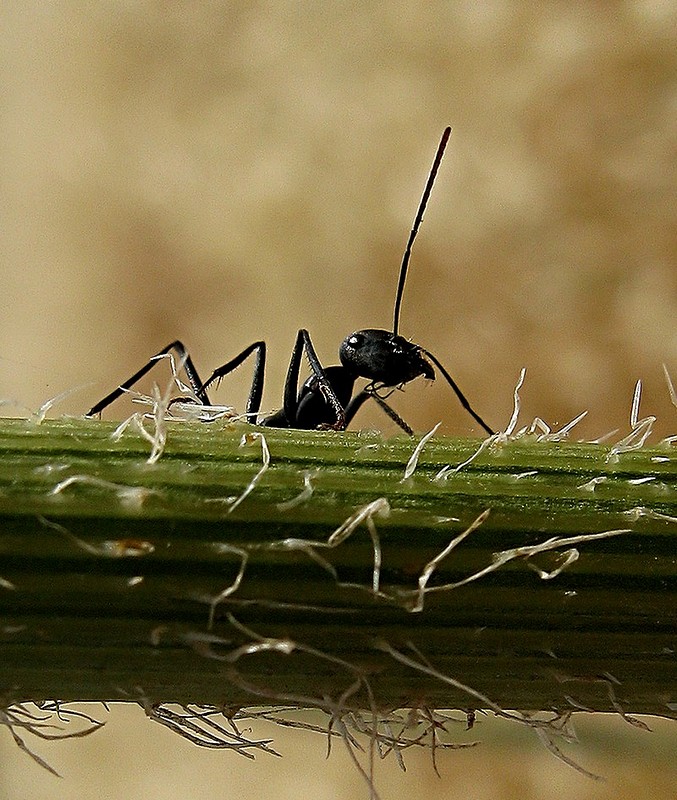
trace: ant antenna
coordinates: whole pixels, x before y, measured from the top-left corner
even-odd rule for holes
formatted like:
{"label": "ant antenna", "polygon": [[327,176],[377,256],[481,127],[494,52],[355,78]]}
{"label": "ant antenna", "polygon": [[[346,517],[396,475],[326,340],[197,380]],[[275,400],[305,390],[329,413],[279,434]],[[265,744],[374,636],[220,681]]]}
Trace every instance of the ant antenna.
{"label": "ant antenna", "polygon": [[405,250],[401,266],[395,304],[394,313],[393,334],[398,335],[400,308],[412,247],[422,221],[424,213],[451,131],[449,125],[444,131],[437,150],[425,187]]}

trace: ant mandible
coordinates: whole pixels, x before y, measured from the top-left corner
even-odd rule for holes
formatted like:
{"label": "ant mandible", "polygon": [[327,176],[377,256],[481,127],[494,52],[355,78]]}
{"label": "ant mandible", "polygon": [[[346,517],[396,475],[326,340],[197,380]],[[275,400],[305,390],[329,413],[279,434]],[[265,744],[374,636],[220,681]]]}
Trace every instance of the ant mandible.
{"label": "ant mandible", "polygon": [[[464,409],[491,435],[493,431],[474,410],[456,383],[437,358],[424,348],[407,340],[398,333],[401,302],[412,248],[452,129],[447,127],[442,136],[430,171],[405,250],[400,270],[394,312],[393,330],[367,329],[354,332],[344,339],[339,349],[340,365],[322,367],[307,330],[299,329],[285,380],[283,408],[269,416],[258,418],[262,398],[266,352],[265,341],[254,342],[227,363],[216,369],[206,381],[202,381],[186,348],[179,340],[173,341],[158,353],[145,365],[91,408],[86,415],[90,417],[98,414],[149,372],[159,359],[173,351],[178,354],[195,395],[203,405],[211,405],[207,390],[237,368],[252,354],[256,354],[253,377],[246,407],[246,418],[261,425],[280,428],[344,430],[367,399],[372,398],[395,423],[409,435],[413,435],[412,429],[386,402],[387,397],[396,389],[420,376],[435,380],[434,363],[457,396]],[[298,388],[300,366],[304,349],[313,374]],[[353,397],[356,378],[366,378],[370,383]],[[385,398],[378,393],[386,389]]]}

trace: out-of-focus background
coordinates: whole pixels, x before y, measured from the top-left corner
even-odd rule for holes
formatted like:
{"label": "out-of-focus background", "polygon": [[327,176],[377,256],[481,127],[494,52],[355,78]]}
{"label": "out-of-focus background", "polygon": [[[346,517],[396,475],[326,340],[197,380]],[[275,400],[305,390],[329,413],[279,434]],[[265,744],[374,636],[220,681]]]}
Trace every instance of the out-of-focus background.
{"label": "out-of-focus background", "polygon": [[[258,338],[270,343],[264,408],[279,407],[290,351],[298,327],[308,327],[324,363],[336,363],[338,343],[355,328],[390,326],[400,259],[438,139],[448,123],[454,130],[412,259],[400,331],[431,350],[446,364],[482,415],[498,428],[506,424],[520,367],[528,368],[522,396],[525,422],[538,414],[554,425],[589,409],[579,435],[593,437],[627,423],[635,381],[644,381],[642,413],[658,415],[661,431],[675,432],[675,419],[661,365],[665,362],[677,383],[677,11],[673,2],[564,3],[472,2],[309,3],[293,2],[13,2],[2,3],[2,313],[0,317],[0,395],[33,408],[62,391],[94,380],[55,409],[80,414],[170,340],[182,338],[205,374]],[[394,403],[418,431],[444,419],[446,432],[466,433],[475,429],[446,386],[416,381]],[[219,399],[243,409],[250,371],[245,367],[223,384]],[[365,410],[355,424],[393,427],[377,413]]]}
{"label": "out-of-focus background", "polygon": [[[245,2],[18,2],[7,0],[0,9],[1,90],[0,398],[18,401],[5,412],[23,414],[66,389],[81,387],[54,410],[80,414],[170,340],[182,338],[205,375],[258,338],[270,345],[264,408],[277,408],[296,329],[307,326],[324,363],[335,363],[338,344],[352,329],[390,326],[400,258],[443,126],[455,128],[413,253],[400,331],[437,354],[490,425],[505,426],[519,369],[527,367],[522,420],[539,415],[555,426],[588,409],[578,434],[592,439],[618,427],[626,432],[634,384],[643,380],[642,414],[656,414],[658,434],[674,433],[676,418],[661,367],[665,363],[677,384],[677,7],[668,0],[602,3],[528,2]],[[162,735],[139,715],[111,726],[106,748],[85,741],[64,746],[83,749],[64,782],[30,793],[36,769],[10,747],[25,785],[7,777],[5,797],[71,797],[95,786],[96,796],[172,797],[179,780],[195,781],[195,797],[228,795],[234,757],[193,751],[182,741],[168,763],[156,745]],[[384,796],[465,796],[613,797],[542,753],[509,749],[503,759],[488,748],[451,755],[442,779],[422,787],[420,774],[406,789],[388,772]],[[283,794],[293,774],[312,789],[289,788],[294,797],[358,796],[363,790],[356,775],[300,739],[297,773],[274,762],[262,785],[265,764],[256,763],[243,795]],[[418,380],[394,400],[398,411],[420,432],[442,419],[447,433],[477,432],[446,387]],[[607,733],[611,770],[629,787],[636,766],[641,795],[659,797],[664,777],[677,775],[619,744],[618,726]],[[244,367],[222,384],[218,398],[243,410],[250,372]],[[366,407],[354,423],[392,430],[391,423]],[[127,765],[145,771],[145,784],[129,783]]]}
{"label": "out-of-focus background", "polygon": [[[63,777],[59,780],[19,753],[8,734],[0,739],[0,797],[4,800],[118,800],[124,798],[151,800],[254,799],[297,800],[369,800],[369,788],[348,755],[342,742],[335,740],[327,759],[327,738],[321,734],[280,728],[271,724],[255,726],[251,736],[269,739],[282,758],[260,753],[254,761],[230,752],[200,750],[175,734],[147,719],[139,707],[116,706],[104,729],[84,739],[31,744]],[[406,772],[398,767],[393,753],[375,765],[375,784],[381,800],[607,800],[674,800],[677,783],[674,721],[644,718],[652,732],[636,728],[617,715],[582,715],[575,725],[579,743],[560,743],[566,756],[599,777],[599,781],[582,774],[549,753],[533,732],[509,722],[479,717],[474,731],[464,732],[463,714],[458,714],[459,723],[449,726],[451,742],[480,742],[469,749],[436,751],[437,776],[430,751],[412,748],[403,754]],[[107,718],[100,707],[90,705],[83,708],[99,718]],[[361,753],[362,768],[369,770],[368,757]],[[360,743],[368,749],[368,739]]]}

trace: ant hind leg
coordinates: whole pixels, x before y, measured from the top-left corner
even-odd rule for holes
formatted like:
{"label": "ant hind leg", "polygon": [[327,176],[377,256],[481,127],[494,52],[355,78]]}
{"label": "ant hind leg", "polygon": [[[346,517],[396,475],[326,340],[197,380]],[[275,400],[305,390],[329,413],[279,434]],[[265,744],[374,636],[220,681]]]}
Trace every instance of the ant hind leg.
{"label": "ant hind leg", "polygon": [[200,403],[206,406],[212,405],[206,390],[213,384],[216,383],[239,366],[253,351],[257,352],[253,378],[246,408],[247,417],[254,417],[255,422],[261,403],[263,387],[266,348],[264,342],[255,342],[234,358],[214,371],[207,381],[202,381],[187,350],[181,341],[175,340],[152,357],[145,365],[98,402],[85,415],[89,417],[95,416],[121,396],[154,367],[158,360],[172,352],[176,352],[188,378],[192,389]]}
{"label": "ant hind leg", "polygon": [[175,340],[165,347],[150,359],[145,365],[98,402],[84,415],[90,417],[95,416],[121,396],[154,367],[159,359],[174,351],[178,354],[193,389],[200,400],[206,405],[210,404],[207,396],[202,387],[202,381],[186,348],[180,340]]}

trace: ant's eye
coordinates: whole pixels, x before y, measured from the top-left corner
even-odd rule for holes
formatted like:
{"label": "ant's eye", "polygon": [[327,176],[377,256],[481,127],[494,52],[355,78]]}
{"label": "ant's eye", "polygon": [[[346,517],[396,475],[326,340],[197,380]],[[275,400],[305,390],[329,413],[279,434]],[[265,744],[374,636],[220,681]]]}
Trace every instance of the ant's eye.
{"label": "ant's eye", "polygon": [[364,343],[365,337],[360,334],[353,334],[347,340],[349,345],[357,349],[362,347]]}

